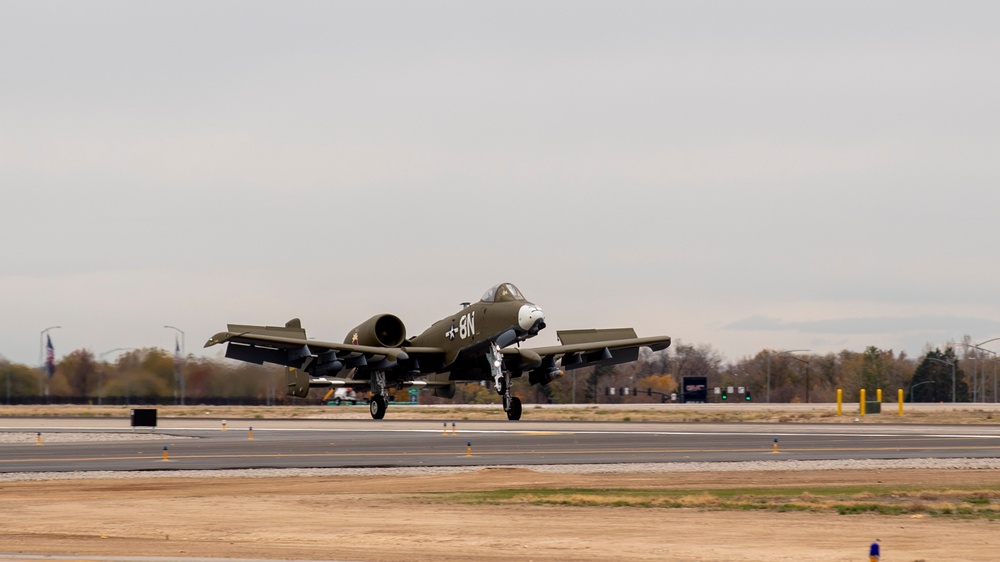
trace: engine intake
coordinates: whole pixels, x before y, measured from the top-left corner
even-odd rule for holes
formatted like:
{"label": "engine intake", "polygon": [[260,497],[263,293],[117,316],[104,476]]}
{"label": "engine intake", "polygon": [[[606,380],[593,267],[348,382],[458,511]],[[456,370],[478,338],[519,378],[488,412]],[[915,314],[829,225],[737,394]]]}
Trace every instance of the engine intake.
{"label": "engine intake", "polygon": [[403,344],[406,338],[405,326],[399,318],[391,314],[381,314],[372,317],[349,332],[344,340],[345,344],[379,347],[398,347]]}

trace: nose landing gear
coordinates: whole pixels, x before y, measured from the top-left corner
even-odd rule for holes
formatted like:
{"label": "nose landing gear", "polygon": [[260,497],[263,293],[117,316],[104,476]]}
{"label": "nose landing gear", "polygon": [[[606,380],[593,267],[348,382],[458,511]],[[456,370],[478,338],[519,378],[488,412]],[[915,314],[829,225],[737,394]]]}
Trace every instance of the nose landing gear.
{"label": "nose landing gear", "polygon": [[487,352],[487,358],[489,362],[492,375],[494,379],[494,389],[502,396],[504,412],[505,410],[508,420],[515,421],[520,419],[522,411],[522,406],[519,398],[511,396],[510,392],[511,380],[511,373],[502,369],[502,360],[499,346],[493,342]]}

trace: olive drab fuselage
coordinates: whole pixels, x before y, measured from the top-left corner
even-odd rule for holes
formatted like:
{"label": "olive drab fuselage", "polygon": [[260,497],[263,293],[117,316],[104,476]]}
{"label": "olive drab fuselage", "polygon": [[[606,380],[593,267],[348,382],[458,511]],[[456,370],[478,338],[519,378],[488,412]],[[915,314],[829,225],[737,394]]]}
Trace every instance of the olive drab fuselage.
{"label": "olive drab fuselage", "polygon": [[[531,303],[522,300],[498,303],[485,303],[481,301],[465,307],[453,315],[440,320],[422,333],[408,341],[408,346],[419,347],[438,347],[445,350],[444,364],[449,365],[453,363],[460,352],[467,349],[488,344],[489,340],[515,327],[519,329],[518,316],[523,306]],[[528,330],[523,330],[524,334],[518,341],[522,341],[528,337]]]}

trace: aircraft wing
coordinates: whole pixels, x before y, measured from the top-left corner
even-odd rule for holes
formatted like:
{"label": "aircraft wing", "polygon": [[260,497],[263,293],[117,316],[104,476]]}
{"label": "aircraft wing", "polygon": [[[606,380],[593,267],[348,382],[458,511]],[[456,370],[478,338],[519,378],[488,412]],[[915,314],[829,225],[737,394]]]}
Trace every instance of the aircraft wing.
{"label": "aircraft wing", "polygon": [[257,364],[266,362],[311,372],[316,376],[333,375],[345,368],[387,369],[422,355],[444,355],[444,349],[429,347],[382,347],[358,345],[307,339],[305,333],[297,321],[290,321],[285,327],[229,324],[228,331],[218,333],[208,340],[204,347],[227,343],[226,357]]}
{"label": "aircraft wing", "polygon": [[661,336],[639,338],[631,328],[558,331],[557,335],[562,345],[526,349],[506,348],[502,351],[507,362],[515,366],[519,363],[523,365],[538,365],[531,376],[532,382],[540,382],[545,378],[546,372],[558,368],[568,370],[597,365],[613,365],[638,360],[639,347],[647,347],[655,351],[666,349],[671,344],[671,337]]}

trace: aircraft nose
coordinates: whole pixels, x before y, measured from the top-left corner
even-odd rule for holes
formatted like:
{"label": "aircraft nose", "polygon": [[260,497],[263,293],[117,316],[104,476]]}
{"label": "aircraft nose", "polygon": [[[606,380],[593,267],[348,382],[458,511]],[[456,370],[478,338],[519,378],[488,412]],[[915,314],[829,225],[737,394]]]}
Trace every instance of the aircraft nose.
{"label": "aircraft nose", "polygon": [[544,321],[544,315],[541,308],[532,304],[526,304],[519,309],[518,320],[519,325],[522,329],[527,331],[532,329],[539,321]]}

